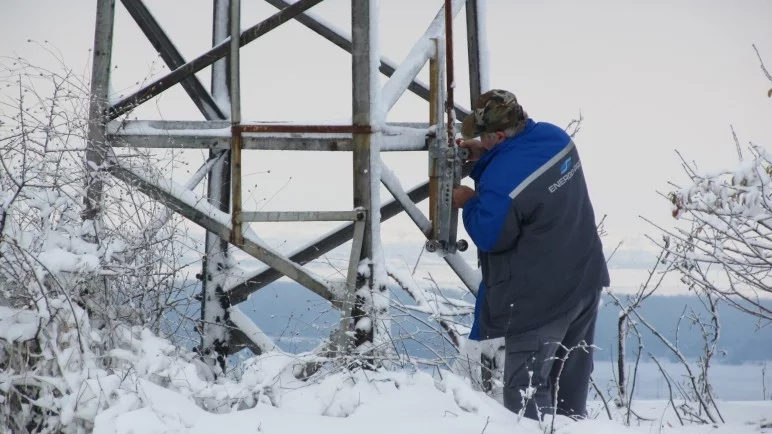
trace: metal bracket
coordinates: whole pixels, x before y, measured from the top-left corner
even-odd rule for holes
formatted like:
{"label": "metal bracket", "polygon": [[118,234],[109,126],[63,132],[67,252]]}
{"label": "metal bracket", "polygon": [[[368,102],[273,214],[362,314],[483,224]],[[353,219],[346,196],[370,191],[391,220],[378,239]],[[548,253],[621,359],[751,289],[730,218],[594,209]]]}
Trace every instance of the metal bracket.
{"label": "metal bracket", "polygon": [[459,186],[462,178],[462,166],[468,155],[468,150],[457,146],[454,139],[456,123],[452,115],[452,110],[448,109],[448,121],[444,118],[442,108],[452,104],[452,93],[441,91],[446,79],[442,64],[446,59],[446,47],[441,39],[434,39],[437,54],[430,61],[430,88],[431,92],[430,121],[434,127],[434,134],[428,136],[430,193],[430,220],[432,224],[431,235],[424,246],[428,252],[438,252],[443,256],[453,254],[457,251],[464,251],[469,247],[465,240],[456,241],[457,231],[458,211],[452,208],[452,194],[455,187]]}
{"label": "metal bracket", "polygon": [[430,163],[438,174],[436,182],[436,213],[432,222],[432,238],[427,241],[425,247],[428,252],[439,252],[443,255],[452,254],[458,251],[464,252],[469,246],[466,240],[457,240],[458,211],[452,207],[452,193],[454,188],[460,185],[462,177],[462,166],[468,155],[468,150],[454,145],[446,146],[441,139],[430,143]]}

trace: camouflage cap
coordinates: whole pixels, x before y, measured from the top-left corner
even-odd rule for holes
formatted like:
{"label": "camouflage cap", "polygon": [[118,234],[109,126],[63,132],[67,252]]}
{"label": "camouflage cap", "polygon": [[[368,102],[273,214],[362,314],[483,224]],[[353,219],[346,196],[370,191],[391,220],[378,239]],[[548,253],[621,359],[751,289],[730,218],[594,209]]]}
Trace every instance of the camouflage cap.
{"label": "camouflage cap", "polygon": [[498,131],[503,131],[512,127],[521,127],[529,117],[517,101],[515,95],[510,92],[499,89],[493,89],[479,96],[475,104],[474,111],[464,119],[462,129],[462,134],[465,139],[473,138],[478,136],[482,133],[492,133]]}

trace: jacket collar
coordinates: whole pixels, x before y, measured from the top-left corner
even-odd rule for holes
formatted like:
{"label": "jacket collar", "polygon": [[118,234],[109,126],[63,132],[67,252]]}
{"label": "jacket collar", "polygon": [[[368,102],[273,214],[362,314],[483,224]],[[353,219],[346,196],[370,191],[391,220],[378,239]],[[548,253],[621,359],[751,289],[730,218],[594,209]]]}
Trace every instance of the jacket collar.
{"label": "jacket collar", "polygon": [[532,131],[537,123],[529,118],[523,131],[513,137],[508,138],[501,142],[485,153],[475,165],[472,170],[470,176],[475,182],[479,182],[480,177],[487,166],[494,157],[504,149],[514,145],[523,137]]}

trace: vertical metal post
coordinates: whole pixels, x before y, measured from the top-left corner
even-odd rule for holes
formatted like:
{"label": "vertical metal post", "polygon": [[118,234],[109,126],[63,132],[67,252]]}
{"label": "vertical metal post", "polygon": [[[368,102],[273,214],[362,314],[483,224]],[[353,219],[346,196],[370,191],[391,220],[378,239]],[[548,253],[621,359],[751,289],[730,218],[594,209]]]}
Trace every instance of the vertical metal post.
{"label": "vertical metal post", "polygon": [[[446,144],[448,148],[455,148],[455,128],[456,124],[454,94],[455,83],[454,66],[453,33],[453,21],[452,0],[445,0],[445,28],[446,32],[445,41],[446,81],[446,113],[447,115],[446,126],[447,139]],[[448,232],[448,250],[455,253],[457,248],[457,237],[458,211],[450,206],[447,206],[450,216]],[[460,172],[460,160],[458,165],[454,165],[454,161],[448,161],[448,165],[457,169],[456,173],[452,174],[450,182],[453,189],[460,184],[461,175]],[[455,159],[455,157],[446,157],[446,161]]]}
{"label": "vertical metal post", "polygon": [[240,128],[241,118],[240,89],[240,46],[239,42],[240,36],[240,0],[230,0],[230,35],[231,39],[229,60],[230,70],[229,84],[231,101],[231,127],[232,131],[231,158],[232,208],[231,214],[232,218],[232,243],[237,246],[243,245],[243,237],[241,219],[242,204],[241,197],[241,132]]}
{"label": "vertical metal post", "polygon": [[453,21],[452,0],[445,0],[445,28],[446,34],[445,38],[446,82],[446,103],[448,143],[451,147],[454,142],[455,114],[454,105],[454,89],[455,85],[454,70],[453,41]]}
{"label": "vertical metal post", "polygon": [[92,73],[90,86],[89,119],[86,155],[87,191],[85,202],[84,220],[93,220],[94,226],[94,235],[98,241],[100,226],[99,222],[101,207],[101,200],[103,185],[98,171],[102,164],[108,147],[105,142],[106,118],[105,114],[108,107],[108,93],[110,78],[115,9],[115,0],[99,0],[97,4],[93,52]]}
{"label": "vertical metal post", "polygon": [[[373,15],[377,0],[353,0],[351,4],[352,24],[352,117],[353,125],[372,125],[374,114],[372,110],[374,86],[373,75],[377,73],[377,63],[373,63],[372,39],[371,34],[376,25]],[[364,230],[361,254],[361,259],[373,259],[374,242],[373,235],[378,233],[379,213],[378,188],[373,188],[372,170],[379,169],[372,163],[378,158],[377,149],[373,149],[373,142],[370,134],[354,134],[353,169],[353,184],[354,206],[366,209],[367,219]],[[372,300],[365,295],[357,296],[352,314],[355,324],[355,346],[360,347],[374,342],[376,322],[364,318],[373,313]],[[378,289],[374,289],[374,270],[371,263],[369,276],[366,281],[359,279],[356,287],[368,286],[371,297]]]}
{"label": "vertical metal post", "polygon": [[440,149],[445,142],[442,135],[446,134],[443,109],[444,98],[443,87],[445,77],[443,67],[445,56],[441,38],[431,39],[435,45],[435,54],[430,60],[430,99],[429,106],[430,118],[429,123],[434,126],[435,136],[430,143],[428,156],[429,164],[429,219],[431,223],[431,236],[432,240],[440,239],[440,207],[439,192],[442,174],[442,161],[444,157],[444,149]]}
{"label": "vertical metal post", "polygon": [[468,60],[468,65],[470,85],[470,97],[472,110],[476,100],[483,91],[483,83],[486,77],[482,77],[481,64],[482,58],[480,48],[481,36],[481,32],[485,30],[480,27],[478,0],[466,0],[466,7],[467,42]]}
{"label": "vertical metal post", "polygon": [[[432,56],[429,61],[429,69],[430,73],[429,82],[429,124],[435,126],[435,134],[441,134],[442,115],[437,116],[441,106],[440,92],[441,80],[442,76],[440,66],[441,59],[439,58],[440,48],[439,46],[440,40],[436,38],[432,40],[435,46],[435,56]],[[435,221],[437,217],[437,193],[439,172],[437,173],[436,161],[430,153],[429,158],[429,218],[432,230],[432,240],[437,238]]]}
{"label": "vertical metal post", "polygon": [[[485,39],[482,34],[486,29],[481,25],[482,17],[478,5],[486,0],[467,0],[466,7],[467,40],[468,60],[468,66],[470,85],[470,107],[474,111],[475,102],[480,95],[487,90],[488,82],[487,72],[484,68],[485,56],[481,50],[487,47],[482,47],[482,43]],[[503,348],[497,348],[492,345],[483,345],[481,353],[481,378],[483,390],[491,391],[493,387],[494,372],[500,372],[502,368],[497,361],[496,353],[501,352]],[[480,265],[480,252],[477,248],[477,256],[478,268]]]}
{"label": "vertical metal post", "polygon": [[[226,357],[230,340],[230,334],[226,325],[229,319],[230,298],[223,292],[223,277],[229,270],[228,243],[215,234],[208,231],[206,235],[202,277],[201,338],[201,352],[210,362],[214,361],[224,370]],[[230,158],[222,158],[212,166],[208,179],[207,199],[221,211],[228,212],[230,208],[231,175]],[[227,108],[230,103],[229,80],[229,62],[225,59],[219,59],[212,67],[211,89],[213,98],[223,113],[227,113]],[[228,37],[230,28],[229,0],[213,0],[213,30],[212,45],[215,46]],[[215,151],[210,151],[210,159],[214,156]]]}

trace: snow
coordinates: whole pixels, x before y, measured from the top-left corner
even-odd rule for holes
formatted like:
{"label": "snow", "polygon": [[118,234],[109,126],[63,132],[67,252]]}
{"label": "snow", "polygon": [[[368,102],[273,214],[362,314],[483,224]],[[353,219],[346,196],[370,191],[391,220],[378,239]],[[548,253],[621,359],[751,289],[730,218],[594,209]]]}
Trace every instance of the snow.
{"label": "snow", "polygon": [[[82,309],[68,305],[63,298],[50,299],[51,312],[0,307],[0,350],[10,343],[40,337],[43,347],[57,361],[52,366],[65,370],[62,376],[0,371],[0,390],[8,391],[11,385],[46,384],[58,392],[37,400],[36,404],[54,410],[67,432],[92,432],[96,434],[161,433],[285,433],[312,432],[321,434],[358,433],[389,434],[400,432],[435,434],[482,432],[490,434],[516,432],[536,434],[550,431],[552,421],[549,417],[542,423],[526,419],[508,411],[496,400],[473,388],[468,379],[446,370],[420,371],[409,362],[388,369],[370,370],[345,370],[335,361],[308,354],[287,354],[275,351],[242,361],[239,371],[216,380],[195,355],[142,328],[118,326],[110,331],[114,347],[101,357],[91,350],[98,343],[92,337],[109,331],[91,329]],[[576,422],[560,417],[554,421],[558,433],[593,434],[622,433],[719,433],[744,434],[769,432],[772,402],[718,402],[727,423],[719,425],[680,425],[666,401],[633,401],[635,412],[646,419],[626,428],[621,422],[623,409],[611,408],[612,421],[600,402],[591,402],[588,420]],[[308,377],[303,374],[317,362],[321,368]],[[94,428],[87,431],[77,431],[79,426]]]}
{"label": "snow", "polygon": [[38,328],[38,316],[31,312],[27,311],[16,311],[0,305],[0,339],[11,342],[20,341],[25,341],[33,338],[37,332]]}
{"label": "snow", "polygon": [[41,252],[38,256],[38,260],[46,269],[49,273],[72,272],[92,272],[99,269],[99,259],[96,255],[78,254],[72,253],[59,248],[54,248]]}
{"label": "snow", "polygon": [[233,306],[229,309],[230,319],[234,326],[240,330],[264,352],[276,351],[280,351],[276,344],[249,318],[247,317],[238,306]]}
{"label": "snow", "polygon": [[[435,53],[435,47],[432,38],[443,37],[445,28],[444,6],[438,13],[423,35],[420,37],[406,57],[392,75],[388,82],[384,85],[382,90],[383,104],[383,110],[387,112],[394,106],[401,96],[408,88],[410,84],[427,62]],[[452,16],[456,16],[465,2],[462,0],[453,0],[452,5]]]}
{"label": "snow", "polygon": [[[141,385],[145,407],[120,413],[113,419],[106,417],[98,419],[93,434],[166,433],[170,432],[195,433],[227,432],[231,434],[252,433],[361,433],[384,434],[421,432],[425,434],[484,433],[490,434],[516,432],[529,433],[543,433],[538,423],[508,414],[489,399],[471,392],[462,379],[447,373],[443,380],[436,381],[425,374],[390,374],[366,376],[361,373],[353,375],[337,374],[322,382],[287,394],[284,405],[279,408],[260,403],[256,408],[222,415],[208,413],[150,382]],[[695,426],[679,430],[665,426],[663,433],[762,433],[767,431],[759,428],[765,411],[772,410],[768,402],[737,409],[755,423],[743,424],[743,420],[716,428]],[[561,420],[559,432],[576,434],[639,433],[657,432],[655,427],[624,428],[617,422],[599,419],[574,423]],[[654,415],[663,405],[655,403],[646,406]]]}
{"label": "snow", "polygon": [[426,129],[392,126],[382,126],[382,136],[381,151],[414,151],[427,149],[426,138],[430,131]]}

